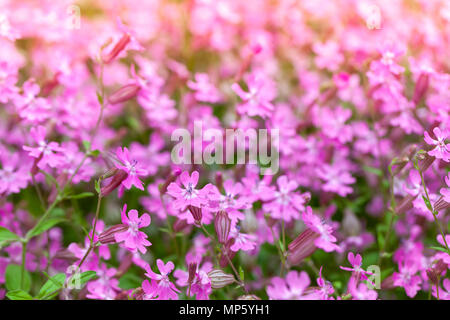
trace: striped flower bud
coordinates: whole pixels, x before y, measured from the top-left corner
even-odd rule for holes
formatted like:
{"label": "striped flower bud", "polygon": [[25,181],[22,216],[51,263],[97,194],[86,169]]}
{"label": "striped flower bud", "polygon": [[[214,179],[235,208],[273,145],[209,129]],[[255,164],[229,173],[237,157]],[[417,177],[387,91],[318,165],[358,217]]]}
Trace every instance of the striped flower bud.
{"label": "striped flower bud", "polygon": [[224,211],[219,211],[216,215],[214,223],[215,228],[219,243],[224,244],[227,242],[229,236],[231,225],[231,220],[228,216],[228,214]]}
{"label": "striped flower bud", "polygon": [[99,235],[98,240],[101,244],[109,244],[116,243],[115,236],[115,234],[119,233],[124,232],[128,229],[128,225],[123,224],[119,224],[111,227],[106,230]]}
{"label": "striped flower bud", "polygon": [[127,172],[123,170],[117,170],[113,176],[112,177],[111,181],[106,186],[102,187],[100,193],[101,197],[105,197],[106,196],[116,189],[128,176]]}
{"label": "striped flower bud", "polygon": [[131,99],[135,97],[139,91],[141,87],[137,84],[135,83],[131,83],[133,84],[128,84],[122,87],[109,96],[108,101],[112,105],[124,102]]}
{"label": "striped flower bud", "polygon": [[253,294],[248,294],[250,295],[243,295],[237,298],[237,300],[260,300],[262,299]]}
{"label": "striped flower bud", "polygon": [[195,221],[196,224],[199,225],[201,224],[202,214],[202,210],[201,208],[190,205],[189,204],[188,209],[193,217]]}
{"label": "striped flower bud", "polygon": [[429,74],[425,73],[421,73],[419,77],[415,86],[415,90],[413,96],[413,102],[417,105],[422,99],[424,97],[429,86]]}
{"label": "striped flower bud", "polygon": [[450,208],[450,203],[449,203],[445,201],[443,196],[442,196],[435,202],[434,206],[434,210],[437,211],[446,210],[444,209]]}
{"label": "striped flower bud", "polygon": [[231,246],[235,243],[235,238],[230,238],[225,244],[223,247],[223,249],[219,262],[220,267],[225,268],[234,257],[236,254],[236,252],[231,250]]}
{"label": "striped flower bud", "polygon": [[408,195],[404,197],[397,206],[396,209],[396,213],[398,214],[402,214],[409,210],[413,208],[413,201],[418,197],[416,196]]}
{"label": "striped flower bud", "polygon": [[194,281],[197,270],[197,268],[198,264],[195,262],[191,262],[193,263],[189,263],[188,268],[188,282],[190,285]]}
{"label": "striped flower bud", "polygon": [[132,40],[129,34],[125,33],[124,33],[120,39],[108,53],[102,55],[102,60],[104,64],[106,64],[110,63],[113,59],[119,55],[119,53],[123,51],[128,43]]}
{"label": "striped flower bud", "polygon": [[288,255],[287,257],[290,264],[294,265],[300,263],[305,258],[311,255],[316,249],[315,240],[320,236],[309,228],[304,231],[295,239],[288,245]]}
{"label": "striped flower bud", "polygon": [[215,289],[219,289],[224,287],[235,282],[236,281],[233,275],[225,273],[225,272],[219,269],[214,269],[208,273],[208,277],[210,280],[211,284],[211,288]]}
{"label": "striped flower bud", "polygon": [[181,173],[181,169],[177,168],[171,172],[169,176],[164,183],[159,186],[159,189],[161,194],[165,194],[170,183],[174,182]]}

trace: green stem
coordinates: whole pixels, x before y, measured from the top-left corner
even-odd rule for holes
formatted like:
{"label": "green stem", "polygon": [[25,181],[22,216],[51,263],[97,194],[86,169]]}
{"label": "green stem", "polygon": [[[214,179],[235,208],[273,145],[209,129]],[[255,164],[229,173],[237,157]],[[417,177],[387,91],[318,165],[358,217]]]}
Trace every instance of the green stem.
{"label": "green stem", "polygon": [[88,249],[83,257],[80,261],[78,265],[78,268],[81,268],[82,264],[83,264],[90,253],[93,249],[95,244],[94,242],[96,227],[99,215],[101,204],[101,202],[102,198],[100,194],[98,195],[98,199],[96,211],[95,218],[93,226],[93,230],[92,237],[89,236],[90,242],[89,248]]}
{"label": "green stem", "polygon": [[25,272],[26,254],[26,252],[27,242],[23,242],[22,245],[22,254],[21,271],[21,278],[20,287],[23,291],[24,290]]}
{"label": "green stem", "polygon": [[[437,217],[437,213],[427,205],[426,205],[428,209],[432,214],[436,225],[442,237],[447,251],[450,256],[450,249],[448,245],[444,234],[441,226]],[[418,169],[421,179],[422,184],[425,194],[427,200],[429,205],[431,206],[431,202],[430,199],[425,183],[423,174],[421,170],[419,169]]]}

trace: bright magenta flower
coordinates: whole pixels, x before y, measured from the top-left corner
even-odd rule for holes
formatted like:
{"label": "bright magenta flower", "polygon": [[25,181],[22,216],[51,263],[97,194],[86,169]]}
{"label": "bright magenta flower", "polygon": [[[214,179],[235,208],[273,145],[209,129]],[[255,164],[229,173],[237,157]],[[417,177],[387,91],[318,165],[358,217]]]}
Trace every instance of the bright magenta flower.
{"label": "bright magenta flower", "polygon": [[128,217],[126,211],[128,206],[125,204],[121,212],[122,223],[128,226],[128,230],[118,233],[114,235],[116,242],[124,242],[124,247],[133,252],[137,251],[137,250],[144,254],[148,250],[144,247],[152,245],[146,240],[148,236],[143,232],[138,230],[140,229],[149,226],[151,222],[150,216],[146,213],[145,213],[139,217],[137,210],[133,209],[128,212]]}
{"label": "bright magenta flower", "polygon": [[122,185],[127,189],[130,189],[133,185],[139,189],[144,190],[144,186],[138,177],[147,175],[147,170],[142,169],[138,164],[136,160],[130,158],[130,154],[127,148],[123,148],[119,147],[116,152],[117,157],[120,162],[116,164],[116,167],[126,172],[129,175],[126,179],[122,181]]}
{"label": "bright magenta flower", "polygon": [[446,138],[447,140],[448,134],[447,129],[441,130],[438,126],[433,129],[434,136],[435,134],[436,139],[432,139],[427,131],[424,132],[425,142],[430,145],[434,145],[435,146],[434,150],[428,151],[428,154],[437,158],[437,159],[441,159],[447,162],[450,162],[450,143],[446,143]]}
{"label": "bright magenta flower", "polygon": [[148,264],[145,269],[147,273],[145,275],[151,279],[152,279],[153,286],[146,285],[146,293],[158,300],[178,300],[178,294],[180,291],[169,279],[169,275],[174,268],[174,264],[170,261],[165,264],[161,259],[157,259],[157,264],[160,274],[154,273]]}

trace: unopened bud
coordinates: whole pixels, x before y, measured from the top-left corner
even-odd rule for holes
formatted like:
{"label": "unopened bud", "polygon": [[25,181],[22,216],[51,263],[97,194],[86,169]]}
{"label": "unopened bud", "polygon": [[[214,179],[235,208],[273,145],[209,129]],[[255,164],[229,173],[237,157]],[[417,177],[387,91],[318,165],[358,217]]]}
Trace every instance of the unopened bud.
{"label": "unopened bud", "polygon": [[421,73],[419,77],[416,84],[414,93],[413,97],[413,101],[416,105],[421,101],[429,87],[429,74],[425,73]]}
{"label": "unopened bud", "polygon": [[231,220],[228,216],[228,214],[224,211],[219,211],[216,215],[214,223],[215,228],[219,243],[224,244],[227,242],[229,236],[231,225]]}
{"label": "unopened bud", "polygon": [[116,234],[124,232],[128,230],[129,226],[124,224],[119,224],[111,227],[99,235],[98,240],[101,244],[107,244],[116,243],[115,236]]}
{"label": "unopened bud", "polygon": [[207,274],[211,282],[211,288],[215,289],[219,289],[224,287],[235,282],[235,279],[233,275],[225,273],[225,272],[219,269],[216,269],[211,271]]}
{"label": "unopened bud", "polygon": [[174,182],[181,173],[181,169],[177,168],[175,169],[174,169],[164,183],[159,186],[159,189],[161,194],[165,194],[170,183]]}
{"label": "unopened bud", "polygon": [[434,210],[437,211],[446,210],[444,209],[450,208],[450,203],[446,201],[445,201],[443,196],[442,196],[435,202],[434,206]]}
{"label": "unopened bud", "polygon": [[106,196],[116,189],[128,176],[127,172],[124,172],[126,171],[120,169],[116,171],[108,185],[102,187],[100,193],[101,197],[105,197]]}
{"label": "unopened bud", "polygon": [[194,263],[189,263],[188,270],[188,282],[190,285],[194,281],[197,270],[197,263],[193,262]]}
{"label": "unopened bud", "polygon": [[316,249],[315,241],[320,235],[308,228],[304,231],[295,239],[288,245],[288,260],[290,264],[294,265],[300,263],[305,258],[311,255]]}
{"label": "unopened bud", "polygon": [[356,236],[360,234],[361,229],[361,225],[358,219],[353,212],[353,211],[349,210],[345,210],[344,213],[344,217],[342,222],[342,226],[345,234],[349,236]]}
{"label": "unopened bud", "polygon": [[103,63],[107,64],[111,62],[114,58],[118,56],[120,52],[122,52],[125,48],[127,44],[131,41],[131,39],[130,35],[125,33],[115,45],[111,50],[109,53],[102,55],[102,59]]}
{"label": "unopened bud", "polygon": [[408,195],[404,197],[397,206],[396,209],[396,214],[402,214],[409,210],[413,208],[413,201],[418,197],[416,196]]}
{"label": "unopened bud", "polygon": [[248,294],[250,295],[243,295],[237,298],[237,300],[260,300],[262,299],[257,296],[253,294]]}
{"label": "unopened bud", "polygon": [[185,229],[185,228],[189,226],[189,225],[185,219],[177,219],[173,225],[173,228],[175,232],[180,232]]}
{"label": "unopened bud", "polygon": [[201,208],[190,205],[189,204],[188,209],[192,215],[194,219],[196,224],[199,225],[201,224],[202,214],[202,210]]}
{"label": "unopened bud", "polygon": [[139,91],[141,87],[137,84],[132,83],[134,84],[128,84],[122,87],[109,96],[108,101],[112,105],[124,102],[131,99],[135,97]]}
{"label": "unopened bud", "polygon": [[219,262],[220,267],[225,268],[234,257],[236,254],[237,253],[231,250],[231,246],[235,243],[235,238],[230,238],[225,244],[223,247],[223,249]]}

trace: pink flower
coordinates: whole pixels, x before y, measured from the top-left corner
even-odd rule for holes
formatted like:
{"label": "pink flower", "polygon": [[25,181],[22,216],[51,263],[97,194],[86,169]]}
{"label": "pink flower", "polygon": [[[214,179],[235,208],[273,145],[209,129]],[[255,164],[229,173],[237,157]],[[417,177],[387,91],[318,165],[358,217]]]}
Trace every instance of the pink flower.
{"label": "pink flower", "polygon": [[120,162],[116,164],[116,167],[126,172],[128,176],[124,181],[123,179],[122,184],[126,189],[130,189],[133,185],[139,189],[144,190],[143,184],[138,177],[147,175],[147,171],[139,167],[137,161],[133,159],[133,160],[130,159],[130,155],[128,149],[119,147],[116,152],[117,157]]}
{"label": "pink flower", "polygon": [[24,150],[29,152],[29,155],[37,159],[37,166],[41,169],[45,169],[45,166],[48,165],[53,168],[58,166],[62,161],[62,154],[59,153],[65,150],[60,147],[57,142],[48,142],[45,140],[46,132],[46,127],[41,126],[31,128],[30,132],[31,136],[38,146],[36,147],[23,146]]}
{"label": "pink flower", "polygon": [[277,219],[281,219],[287,222],[300,218],[300,212],[305,210],[305,204],[310,197],[310,193],[299,194],[296,190],[299,186],[297,182],[293,180],[288,180],[287,176],[283,175],[277,179],[278,191],[274,191],[272,194],[268,193],[264,196],[264,200],[269,201],[263,205],[263,209],[271,214],[272,218]]}
{"label": "pink flower", "polygon": [[180,180],[184,188],[181,188],[177,183],[173,182],[168,186],[167,191],[168,194],[175,198],[172,206],[176,209],[185,210],[189,204],[190,205],[200,208],[207,204],[207,195],[211,185],[209,184],[201,189],[195,189],[198,182],[199,177],[199,173],[195,170],[191,175],[185,170],[180,176]]}
{"label": "pink flower", "polygon": [[345,267],[339,266],[343,270],[350,271],[354,273],[356,279],[360,279],[358,278],[360,277],[365,280],[368,280],[367,275],[372,275],[372,273],[365,271],[361,268],[362,264],[362,258],[360,254],[354,255],[353,252],[349,252],[348,255],[348,260],[352,266],[352,268]]}
{"label": "pink flower", "polygon": [[440,194],[444,197],[444,201],[447,201],[445,202],[450,203],[450,173],[447,173],[449,174],[445,177],[445,181],[447,185],[447,187],[445,188],[441,188],[440,190]]}
{"label": "pink flower", "polygon": [[220,93],[212,83],[210,82],[209,75],[205,73],[196,73],[195,76],[195,82],[188,80],[187,84],[189,88],[195,91],[195,99],[198,101],[213,103],[220,102],[222,98]]}
{"label": "pink flower", "polygon": [[266,291],[270,300],[300,300],[309,298],[305,293],[307,288],[310,284],[310,280],[308,275],[305,271],[299,272],[295,271],[291,271],[286,275],[285,280],[279,277],[275,277],[271,279],[270,285],[267,286]]}
{"label": "pink flower", "polygon": [[356,287],[350,287],[349,291],[351,295],[353,300],[376,300],[378,296],[378,294],[376,290],[372,290],[368,288],[368,286],[364,283],[358,283],[360,284]]}
{"label": "pink flower", "polygon": [[347,185],[354,184],[357,180],[353,177],[346,171],[342,168],[337,166],[338,165],[331,166],[327,164],[323,164],[317,171],[318,176],[326,182],[321,186],[324,191],[334,192],[343,197],[353,192],[353,189]]}
{"label": "pink flower", "polygon": [[238,250],[247,251],[253,250],[256,246],[256,235],[246,234],[238,232],[237,236],[235,237],[235,241],[233,245],[230,247],[231,251],[237,252]]}
{"label": "pink flower", "polygon": [[447,162],[450,162],[450,144],[446,144],[445,141],[448,136],[448,130],[441,131],[440,127],[436,127],[432,130],[437,140],[431,138],[427,131],[424,132],[425,140],[426,144],[437,146],[433,150],[429,151],[428,150],[428,154],[437,158],[437,159],[441,159]]}
{"label": "pink flower", "polygon": [[0,173],[0,194],[8,195],[14,193],[18,193],[22,189],[26,188],[30,179],[29,170],[31,166],[23,164],[19,160],[19,153],[10,154],[5,150],[0,150],[1,153],[0,158],[0,162],[1,166]]}
{"label": "pink flower", "polygon": [[146,212],[139,218],[137,210],[133,209],[128,212],[128,218],[126,213],[127,205],[125,204],[122,210],[121,215],[122,219],[122,223],[128,226],[128,230],[114,235],[116,242],[120,242],[124,241],[124,244],[127,249],[133,252],[139,250],[143,254],[148,250],[144,247],[152,244],[146,240],[148,236],[143,232],[139,231],[139,229],[149,226],[151,222],[150,216]]}
{"label": "pink flower", "polygon": [[145,269],[147,273],[145,275],[154,281],[155,281],[155,285],[151,286],[147,286],[147,293],[159,300],[177,300],[178,296],[177,292],[181,292],[176,287],[169,279],[169,275],[174,268],[174,264],[170,260],[166,265],[161,259],[157,259],[157,264],[160,274],[154,273],[148,264]]}
{"label": "pink flower", "polygon": [[[211,282],[207,274],[213,269],[213,265],[209,262],[205,262],[201,267],[197,267],[189,291],[188,289],[189,296],[196,296],[196,300],[209,300],[209,296],[212,292],[211,286]],[[185,287],[189,285],[189,273],[183,270],[178,269],[174,271],[174,275],[177,279],[176,284],[181,287]]]}
{"label": "pink flower", "polygon": [[302,213],[302,217],[303,221],[307,227],[319,235],[319,236],[314,242],[316,246],[328,252],[335,251],[340,251],[340,247],[335,244],[336,238],[332,235],[333,229],[332,227],[328,225],[321,221],[321,220],[318,216],[314,215],[312,209],[308,206],[305,212]]}
{"label": "pink flower", "polygon": [[260,116],[265,118],[271,115],[274,109],[272,102],[276,96],[276,87],[274,82],[264,74],[260,72],[254,72],[247,77],[247,84],[249,92],[243,91],[241,87],[236,83],[231,86],[232,90],[243,100],[243,103],[239,104],[237,111],[241,114],[247,114],[250,116]]}
{"label": "pink flower", "polygon": [[421,277],[415,274],[419,271],[418,270],[417,265],[412,261],[408,261],[404,263],[399,263],[399,272],[394,272],[393,277],[395,287],[396,286],[402,286],[405,290],[407,295],[411,298],[415,296],[420,288],[420,285],[422,281]]}
{"label": "pink flower", "polygon": [[[443,280],[443,288],[439,288],[439,299],[446,300],[450,300],[450,279],[447,278]],[[433,291],[433,296],[437,298],[437,291],[435,286],[434,285],[432,289]]]}
{"label": "pink flower", "polygon": [[322,277],[322,266],[319,271],[319,276],[317,279],[317,283],[319,287],[320,288],[314,288],[312,291],[311,298],[313,297],[320,300],[333,300],[335,299],[331,296],[334,292],[334,290],[333,285]]}

